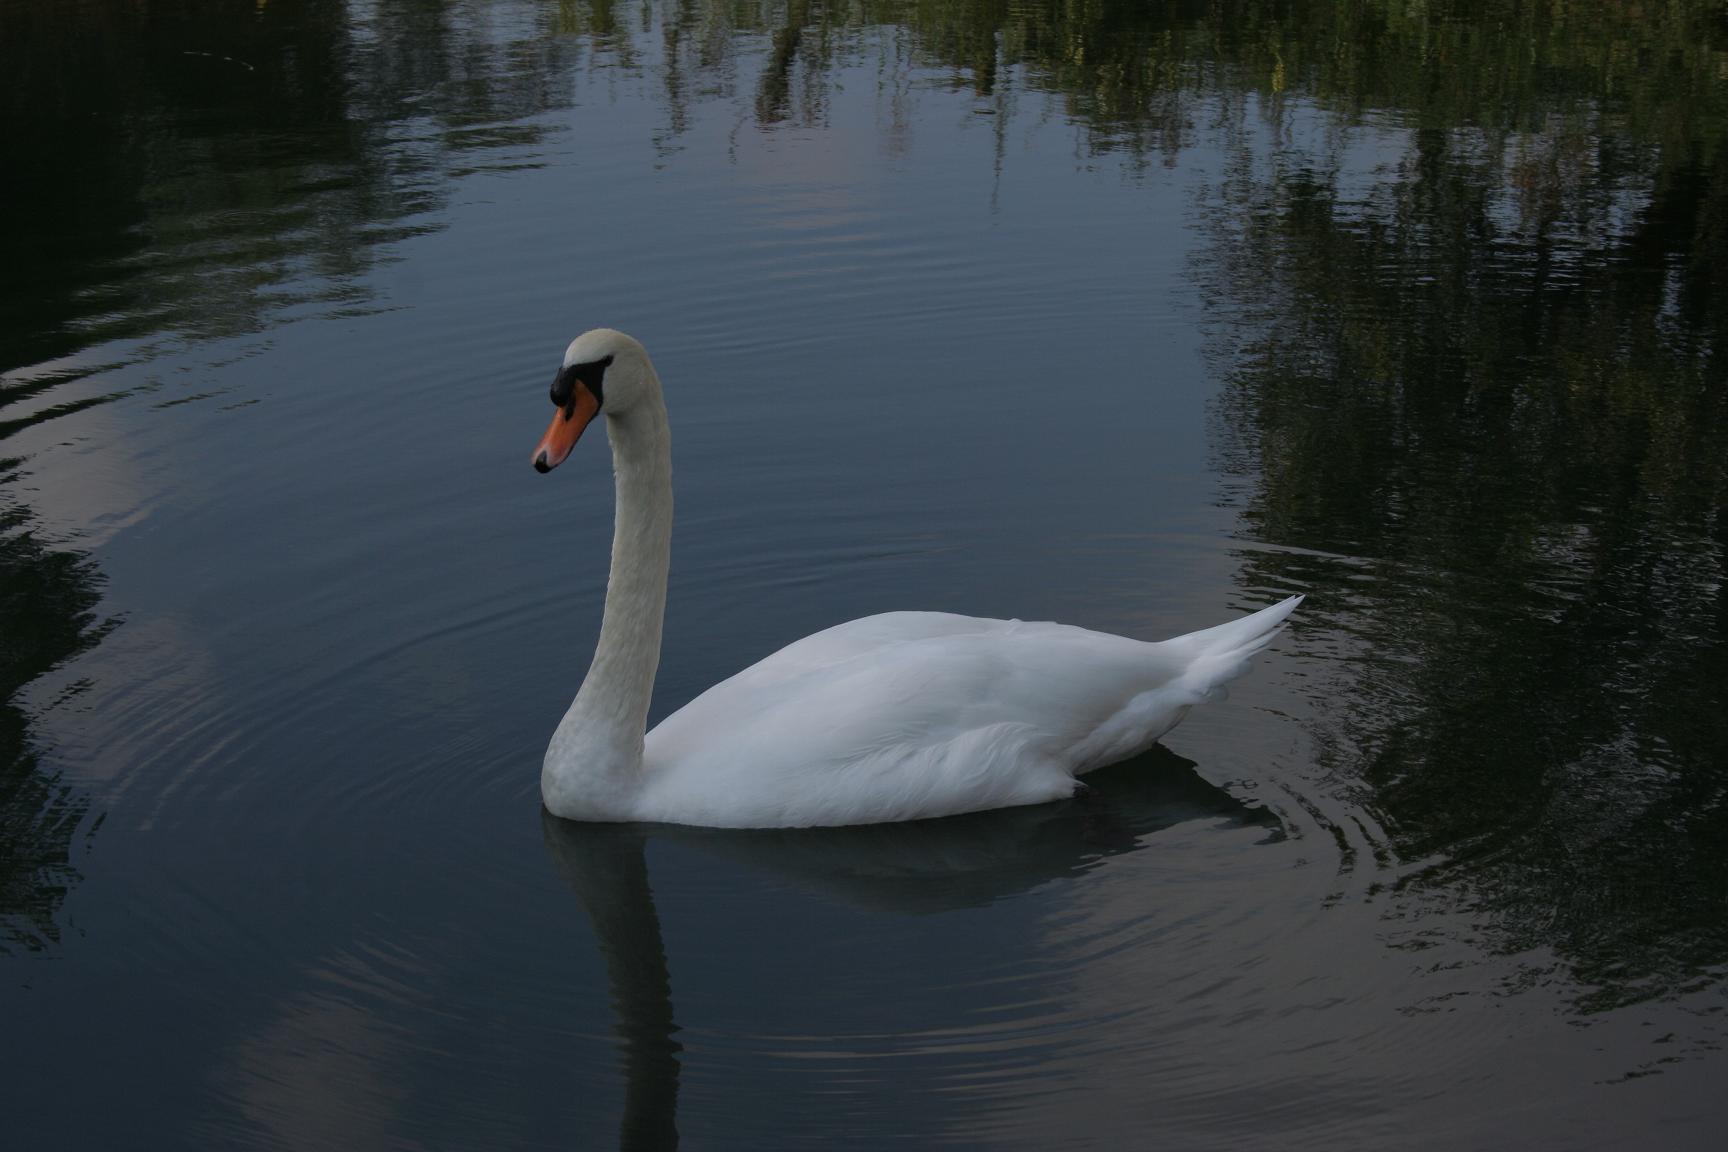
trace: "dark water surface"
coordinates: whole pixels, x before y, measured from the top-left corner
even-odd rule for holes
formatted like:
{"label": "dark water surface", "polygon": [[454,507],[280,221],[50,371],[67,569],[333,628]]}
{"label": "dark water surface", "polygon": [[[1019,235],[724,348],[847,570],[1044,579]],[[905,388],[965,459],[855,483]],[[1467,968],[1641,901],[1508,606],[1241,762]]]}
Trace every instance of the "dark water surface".
{"label": "dark water surface", "polygon": [[[1721,3],[858,3],[0,2],[0,1134],[8,1147],[577,1147],[1384,1148],[1717,1147],[1728,1063],[1728,11]],[[1251,676],[1085,800],[910,826],[770,833],[563,825],[538,810],[538,761],[592,651],[612,507],[605,446],[589,442],[551,479],[527,467],[563,344],[598,323],[641,336],[668,384],[680,516],[656,719],[747,662],[826,624],[894,607],[1051,619],[1157,639],[1302,590],[1309,602]]]}

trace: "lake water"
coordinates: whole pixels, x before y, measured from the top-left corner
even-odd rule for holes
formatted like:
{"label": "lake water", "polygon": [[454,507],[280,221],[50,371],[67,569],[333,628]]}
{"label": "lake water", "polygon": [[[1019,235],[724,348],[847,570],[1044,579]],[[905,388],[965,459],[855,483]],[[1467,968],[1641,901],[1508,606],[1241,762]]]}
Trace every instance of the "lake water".
{"label": "lake water", "polygon": [[[177,0],[146,4],[0,2],[0,849],[0,1113],[13,1147],[792,1148],[1705,1148],[1720,1139],[1728,1014],[1728,27],[1719,5],[1350,4],[760,3]],[[539,810],[539,757],[593,650],[610,545],[610,462],[595,441],[549,478],[528,467],[564,344],[597,324],[641,337],[667,382],[679,517],[655,719],[777,646],[840,620],[900,607],[1059,620],[1154,640],[1304,591],[1297,620],[1244,681],[1079,801],[907,826],[769,833],[565,825]]]}

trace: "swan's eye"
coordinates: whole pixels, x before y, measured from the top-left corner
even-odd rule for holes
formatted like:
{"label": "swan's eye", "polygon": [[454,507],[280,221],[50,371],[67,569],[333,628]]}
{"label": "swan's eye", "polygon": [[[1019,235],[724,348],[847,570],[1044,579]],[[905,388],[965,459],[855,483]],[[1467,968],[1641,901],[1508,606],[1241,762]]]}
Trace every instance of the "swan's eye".
{"label": "swan's eye", "polygon": [[615,359],[610,355],[599,360],[565,366],[556,375],[550,393],[552,403],[561,408],[567,408],[574,402],[576,384],[580,382],[593,395],[600,406],[604,407],[603,379],[605,370]]}

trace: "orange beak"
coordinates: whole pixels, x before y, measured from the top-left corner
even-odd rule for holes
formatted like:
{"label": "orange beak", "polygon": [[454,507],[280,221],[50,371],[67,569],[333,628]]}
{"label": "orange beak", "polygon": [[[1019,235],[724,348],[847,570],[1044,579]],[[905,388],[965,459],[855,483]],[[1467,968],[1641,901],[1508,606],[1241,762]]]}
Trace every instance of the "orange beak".
{"label": "orange beak", "polygon": [[547,473],[566,459],[586,427],[600,409],[599,401],[587,387],[577,381],[569,405],[559,410],[534,452],[533,464],[537,472]]}

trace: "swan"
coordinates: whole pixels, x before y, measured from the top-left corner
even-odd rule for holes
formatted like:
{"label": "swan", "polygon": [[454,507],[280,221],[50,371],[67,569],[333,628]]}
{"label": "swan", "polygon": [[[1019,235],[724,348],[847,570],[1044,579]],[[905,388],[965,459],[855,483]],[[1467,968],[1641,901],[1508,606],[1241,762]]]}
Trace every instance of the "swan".
{"label": "swan", "polygon": [[550,390],[556,412],[531,461],[544,474],[563,462],[594,417],[604,413],[615,473],[615,531],[601,628],[591,667],[547,747],[541,779],[543,805],[556,817],[597,822],[653,822],[731,828],[781,828],[886,823],[1046,802],[1074,795],[1081,775],[1144,751],[1202,701],[1245,670],[1248,658],[1268,644],[1303,598],[1298,595],[1229,623],[1155,643],[1055,623],[984,619],[934,612],[893,612],[842,623],[797,641],[707,690],[644,734],[661,643],[669,564],[673,506],[669,425],[659,378],[643,345],[619,331],[601,328],[571,341]]}

